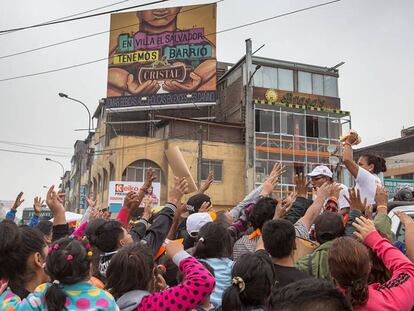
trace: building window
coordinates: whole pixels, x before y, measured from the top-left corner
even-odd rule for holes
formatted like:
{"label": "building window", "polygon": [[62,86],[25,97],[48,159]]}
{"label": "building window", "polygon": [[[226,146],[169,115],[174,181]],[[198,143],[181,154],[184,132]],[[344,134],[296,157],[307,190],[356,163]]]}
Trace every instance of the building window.
{"label": "building window", "polygon": [[298,74],[298,92],[311,94],[312,92],[312,74],[307,72],[299,71]]}
{"label": "building window", "polygon": [[223,181],[223,161],[217,160],[212,160],[202,159],[202,163],[201,178],[203,180],[207,180],[210,171],[212,171],[214,176],[214,180],[217,181]]}
{"label": "building window", "polygon": [[278,73],[277,68],[269,67],[262,67],[258,70],[262,69],[261,73],[262,73],[263,77],[262,75],[263,87],[266,88],[276,88],[278,84],[277,82],[278,80]]}
{"label": "building window", "polygon": [[323,79],[323,75],[317,74],[312,74],[312,93],[316,95],[324,95]]}
{"label": "building window", "polygon": [[281,112],[281,131],[279,131],[283,134],[287,134],[292,135],[294,134],[293,117],[293,114],[291,113],[285,112]]}
{"label": "building window", "polygon": [[324,94],[325,96],[338,97],[337,78],[332,76],[329,76],[325,75],[324,78]]}
{"label": "building window", "polygon": [[293,91],[293,71],[291,70],[278,68],[278,89],[283,90],[289,91]]}
{"label": "building window", "polygon": [[319,137],[318,125],[318,117],[312,116],[306,116],[306,136],[309,137]]}
{"label": "building window", "polygon": [[156,178],[155,182],[160,182],[161,184],[161,168],[154,162],[147,160],[139,160],[130,164],[124,171],[122,177],[122,181],[143,182],[145,181],[146,172],[150,167],[154,171]]}

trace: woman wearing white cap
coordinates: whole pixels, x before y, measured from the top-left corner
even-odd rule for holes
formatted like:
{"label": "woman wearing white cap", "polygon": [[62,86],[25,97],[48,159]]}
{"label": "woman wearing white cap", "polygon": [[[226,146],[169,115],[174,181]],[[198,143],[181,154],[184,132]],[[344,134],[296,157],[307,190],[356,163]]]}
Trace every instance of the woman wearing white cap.
{"label": "woman wearing white cap", "polygon": [[[312,186],[315,188],[319,188],[326,182],[330,184],[334,183],[332,171],[326,166],[321,165],[314,168],[312,172],[307,175],[307,176],[311,177]],[[338,184],[341,190],[337,199],[336,203],[338,208],[338,212],[343,215],[347,214],[349,211],[349,204],[346,198],[348,198],[348,188],[342,184]],[[331,198],[332,200],[337,198]]]}

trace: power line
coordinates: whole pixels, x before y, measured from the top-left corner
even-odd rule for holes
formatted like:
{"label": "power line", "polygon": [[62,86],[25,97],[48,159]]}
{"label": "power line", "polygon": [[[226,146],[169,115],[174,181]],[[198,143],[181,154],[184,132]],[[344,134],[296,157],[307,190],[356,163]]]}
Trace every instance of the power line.
{"label": "power line", "polygon": [[158,0],[151,2],[142,4],[114,10],[97,13],[89,15],[71,18],[70,19],[60,20],[53,21],[40,24],[37,24],[29,26],[15,28],[4,30],[0,30],[0,34],[2,33],[6,33],[14,31],[18,31],[26,29],[35,28],[52,25],[69,22],[79,20],[110,14],[127,10],[132,9],[138,8],[151,5],[166,2],[171,0]]}
{"label": "power line", "polygon": [[[77,41],[112,32],[131,27],[140,25],[140,22],[109,30],[93,33],[86,35],[74,38],[53,43],[35,48],[30,49],[1,56],[0,55],[0,59],[8,58],[41,50]],[[225,0],[220,0],[215,2],[199,6],[189,9],[180,11],[178,14],[181,14],[208,6],[219,3]],[[169,14],[165,16],[172,16],[176,14]],[[149,21],[157,20],[155,18]]]}
{"label": "power line", "polygon": [[45,152],[59,153],[59,154],[68,156],[72,154],[70,154],[66,152],[55,150],[48,149],[43,147],[36,147],[23,145],[19,144],[7,143],[0,143],[3,144],[10,145],[16,147],[29,149],[42,151]]}
{"label": "power line", "polygon": [[[328,5],[342,0],[335,0],[333,1],[327,2],[316,5],[311,6],[301,9],[281,14],[277,15],[267,18],[248,23],[233,27],[222,30],[204,35],[206,37],[215,34],[219,34],[238,29],[250,26],[256,24],[264,22],[278,18],[313,9],[319,7]],[[70,69],[87,65],[103,61],[106,61],[110,59],[110,57],[103,58],[86,62],[69,66],[54,69],[35,73],[17,76],[8,78],[0,79],[0,82],[35,76],[46,74],[59,71]]]}
{"label": "power line", "polygon": [[[41,25],[47,23],[63,20],[70,18],[88,13],[99,10],[109,7],[113,6],[130,1],[131,0],[124,0],[122,1],[107,5],[96,8],[81,12],[73,14],[59,18],[40,23],[36,25]],[[16,32],[19,30],[10,30],[12,31],[1,33],[0,36],[1,36]]]}
{"label": "power line", "polygon": [[9,141],[0,140],[0,143],[7,144],[13,144],[25,146],[43,147],[47,148],[60,149],[72,149],[72,147],[64,147],[58,146],[44,145],[28,143],[17,142]]}
{"label": "power line", "polygon": [[62,157],[69,158],[73,156],[60,155],[58,154],[53,154],[43,153],[20,151],[8,149],[0,149],[0,152],[5,152],[14,153],[23,154],[38,155],[45,156],[58,157]]}

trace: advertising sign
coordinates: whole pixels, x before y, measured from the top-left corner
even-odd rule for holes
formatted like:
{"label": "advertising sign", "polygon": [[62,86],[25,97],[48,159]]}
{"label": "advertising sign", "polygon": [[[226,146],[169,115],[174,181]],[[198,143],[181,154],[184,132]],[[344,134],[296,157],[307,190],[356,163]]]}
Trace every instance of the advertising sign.
{"label": "advertising sign", "polygon": [[80,209],[85,209],[86,207],[86,187],[87,186],[83,185],[81,186],[80,187]]}
{"label": "advertising sign", "polygon": [[110,108],[118,108],[136,106],[153,106],[174,105],[188,103],[216,103],[216,3],[203,5],[165,8],[134,12],[111,14],[108,79],[106,106]]}
{"label": "advertising sign", "polygon": [[[109,186],[109,197],[108,202],[110,209],[111,213],[118,213],[122,206],[124,199],[128,192],[133,191],[138,192],[143,185],[143,182],[137,182],[115,181],[110,181]],[[158,207],[160,203],[160,197],[161,187],[160,183],[153,182],[151,187],[141,203],[140,207],[144,207],[150,198],[152,200],[151,206],[154,208]]]}

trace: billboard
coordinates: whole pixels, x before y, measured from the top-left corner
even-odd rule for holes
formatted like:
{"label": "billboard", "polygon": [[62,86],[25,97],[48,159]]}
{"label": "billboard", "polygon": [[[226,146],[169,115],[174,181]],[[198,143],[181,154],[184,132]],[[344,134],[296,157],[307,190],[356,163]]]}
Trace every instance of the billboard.
{"label": "billboard", "polygon": [[[142,182],[113,181],[110,181],[109,186],[109,195],[108,202],[111,213],[118,213],[122,207],[124,199],[128,192],[133,191],[138,192],[144,183]],[[145,196],[141,203],[140,207],[144,207],[150,198],[152,199],[152,203],[153,208],[159,207],[160,201],[160,197],[161,187],[160,183],[153,182],[151,187],[148,192]]]}
{"label": "billboard", "polygon": [[117,108],[139,106],[161,106],[182,104],[209,103],[216,103],[216,3],[211,4],[157,9],[134,12],[111,14],[108,75],[106,107],[111,108]]}

